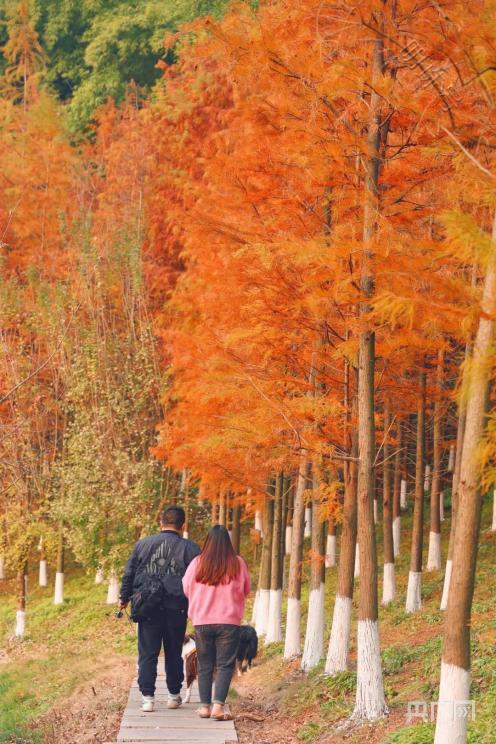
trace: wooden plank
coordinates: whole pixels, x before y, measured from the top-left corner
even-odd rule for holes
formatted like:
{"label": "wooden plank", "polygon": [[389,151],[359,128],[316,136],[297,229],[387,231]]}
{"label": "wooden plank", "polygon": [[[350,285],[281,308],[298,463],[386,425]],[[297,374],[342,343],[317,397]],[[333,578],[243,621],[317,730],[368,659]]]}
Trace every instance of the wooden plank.
{"label": "wooden plank", "polygon": [[124,716],[121,725],[121,729],[134,727],[143,728],[155,728],[159,727],[166,728],[185,728],[189,726],[192,728],[200,728],[203,730],[220,730],[224,731],[230,728],[234,729],[233,722],[228,720],[224,722],[206,719],[201,719],[195,715],[194,717],[181,717],[167,718],[169,717],[153,714],[148,714],[150,718],[144,719],[138,716]]}
{"label": "wooden plank", "polygon": [[[141,711],[141,696],[136,683],[133,683],[123,716],[117,742],[123,744],[165,744],[169,743],[198,744],[237,744],[238,738],[233,721],[221,722],[198,718],[196,712],[199,702],[199,697],[197,683],[193,685],[192,694],[190,703],[185,703],[177,709],[166,709],[167,691],[159,688],[155,696],[156,706],[153,712],[146,713]],[[163,682],[165,688],[165,679],[159,675],[157,682],[159,686]]]}
{"label": "wooden plank", "polygon": [[169,726],[172,728],[180,728],[186,726],[199,726],[203,729],[207,724],[209,728],[226,728],[230,721],[212,721],[207,718],[201,718],[195,714],[195,717],[187,716],[175,716],[165,713],[146,713],[142,716],[135,714],[130,714],[126,713],[122,719],[122,726],[127,727],[132,725],[145,726]]}
{"label": "wooden plank", "polygon": [[192,736],[199,737],[206,744],[224,744],[229,732],[207,731],[200,732],[183,729],[169,730],[161,730],[139,729],[137,728],[132,730],[122,731],[119,733],[118,742],[125,742],[138,740],[145,742],[189,742]]}

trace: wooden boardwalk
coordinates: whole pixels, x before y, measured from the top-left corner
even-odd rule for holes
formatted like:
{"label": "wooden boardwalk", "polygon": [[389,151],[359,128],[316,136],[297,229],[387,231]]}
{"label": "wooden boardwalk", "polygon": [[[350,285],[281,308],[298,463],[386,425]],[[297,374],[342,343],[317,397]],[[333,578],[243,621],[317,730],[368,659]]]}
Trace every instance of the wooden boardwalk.
{"label": "wooden boardwalk", "polygon": [[169,742],[181,742],[185,744],[233,744],[239,742],[233,721],[218,722],[207,719],[200,719],[195,712],[199,705],[198,689],[195,682],[190,702],[175,710],[166,709],[167,695],[164,674],[159,674],[157,681],[157,689],[155,695],[155,711],[150,713],[142,713],[141,708],[141,697],[136,680],[132,684],[127,704],[123,716],[117,742],[131,744],[165,744]]}

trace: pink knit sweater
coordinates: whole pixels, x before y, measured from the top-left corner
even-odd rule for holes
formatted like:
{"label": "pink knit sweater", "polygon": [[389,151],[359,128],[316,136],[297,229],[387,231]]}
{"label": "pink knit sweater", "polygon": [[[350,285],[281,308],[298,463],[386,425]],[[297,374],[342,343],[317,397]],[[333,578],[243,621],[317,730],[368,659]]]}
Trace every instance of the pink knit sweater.
{"label": "pink knit sweater", "polygon": [[197,557],[190,563],[183,578],[183,590],[189,601],[188,613],[193,625],[220,624],[240,625],[243,617],[246,597],[250,591],[250,577],[245,561],[238,556],[240,571],[237,577],[228,584],[221,584],[214,586],[198,583],[195,577],[199,558]]}

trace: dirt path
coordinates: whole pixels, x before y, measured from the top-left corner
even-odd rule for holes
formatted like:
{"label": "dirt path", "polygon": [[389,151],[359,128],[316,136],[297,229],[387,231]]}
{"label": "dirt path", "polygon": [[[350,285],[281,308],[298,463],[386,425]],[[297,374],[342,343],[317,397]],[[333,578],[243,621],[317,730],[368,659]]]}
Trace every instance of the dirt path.
{"label": "dirt path", "polygon": [[58,704],[49,712],[37,720],[35,730],[44,730],[42,744],[101,744],[108,741],[114,741],[119,728],[121,715],[127,699],[130,684],[136,672],[134,661],[121,657],[116,657],[109,660],[104,670],[87,682],[80,685],[69,698]]}

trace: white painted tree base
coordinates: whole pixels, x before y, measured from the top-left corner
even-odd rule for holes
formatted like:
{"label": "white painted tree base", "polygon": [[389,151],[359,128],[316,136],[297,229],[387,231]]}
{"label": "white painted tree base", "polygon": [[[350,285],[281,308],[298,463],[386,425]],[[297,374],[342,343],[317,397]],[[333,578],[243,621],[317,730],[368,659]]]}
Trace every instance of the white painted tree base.
{"label": "white painted tree base", "polygon": [[282,589],[272,590],[269,591],[269,609],[266,635],[265,640],[266,644],[278,642],[282,641],[281,615],[282,601]]}
{"label": "white painted tree base", "polygon": [[54,600],[54,604],[57,605],[63,604],[64,600],[64,572],[56,572],[55,577],[55,585]]}
{"label": "white painted tree base", "polygon": [[407,507],[407,484],[406,480],[401,480],[400,491],[400,508],[402,509],[406,509]]}
{"label": "white painted tree base", "polygon": [[359,620],[357,631],[357,684],[355,708],[352,716],[353,720],[377,720],[387,714],[388,710],[385,700],[382,674],[378,625],[377,621],[369,620]]}
{"label": "white painted tree base", "polygon": [[259,589],[259,596],[257,606],[256,629],[257,635],[260,637],[265,635],[267,631],[268,619],[269,612],[270,590],[266,589]]}
{"label": "white painted tree base", "polygon": [[445,610],[447,606],[450,585],[452,569],[452,560],[448,559],[446,563],[442,597],[441,599],[440,610]]}
{"label": "white painted tree base", "polygon": [[301,603],[299,599],[290,596],[287,601],[286,629],[284,651],[283,655],[286,660],[292,659],[300,655],[301,651],[301,634],[300,630],[301,616]]}
{"label": "white painted tree base", "polygon": [[39,586],[44,587],[48,586],[47,565],[47,560],[40,560],[39,565]]}
{"label": "white painted tree base", "polygon": [[5,580],[6,577],[5,572],[5,560],[3,556],[0,556],[0,580]]}
{"label": "white painted tree base", "polygon": [[400,552],[401,534],[401,517],[396,517],[393,521],[392,529],[393,533],[393,553],[395,558],[399,557]]}
{"label": "white painted tree base", "polygon": [[324,649],[324,617],[325,587],[322,582],[318,589],[312,589],[310,593],[307,623],[301,667],[303,670],[307,671],[317,666],[323,655]]}
{"label": "white painted tree base", "polygon": [[109,578],[109,582],[106,603],[109,604],[116,604],[119,600],[119,584],[116,577],[112,576]]}
{"label": "white painted tree base", "polygon": [[104,579],[104,573],[102,569],[97,569],[95,576],[95,584],[99,585],[103,583]]}
{"label": "white painted tree base", "polygon": [[306,507],[305,510],[305,515],[304,520],[305,518],[304,529],[304,538],[307,538],[311,536],[312,515],[312,511],[311,507]]}
{"label": "white painted tree base", "polygon": [[292,533],[293,529],[291,524],[286,526],[285,535],[285,554],[290,556],[291,552],[292,538]]}
{"label": "white painted tree base", "polygon": [[453,473],[455,464],[455,449],[454,445],[450,445],[449,452],[448,467],[448,471],[449,473]]}
{"label": "white painted tree base", "polygon": [[496,532],[496,489],[494,489],[493,494],[493,505],[492,522],[491,531]]}
{"label": "white painted tree base", "polygon": [[409,573],[406,603],[405,609],[407,613],[412,613],[421,609],[421,588],[422,572],[414,572],[410,571]]}
{"label": "white painted tree base", "polygon": [[385,605],[389,604],[394,601],[396,594],[395,571],[395,563],[384,564],[383,579],[383,589],[382,604]]}
{"label": "white painted tree base", "polygon": [[457,715],[456,703],[464,702],[468,703],[470,695],[470,676],[469,671],[454,665],[442,661],[441,666],[439,701],[437,712],[436,726],[434,744],[466,744],[467,738],[467,724],[470,717]]}
{"label": "white painted tree base", "polygon": [[347,670],[352,611],[352,600],[348,597],[336,595],[334,607],[332,625],[325,667],[326,674],[333,675]]}
{"label": "white painted tree base", "polygon": [[16,610],[16,621],[15,630],[14,634],[16,638],[23,638],[25,634],[26,622],[26,612],[23,610]]}
{"label": "white painted tree base", "polygon": [[359,546],[357,542],[356,544],[355,555],[354,574],[354,578],[358,578],[360,575],[360,561]]}
{"label": "white painted tree base", "polygon": [[439,533],[435,533],[431,531],[429,535],[429,545],[427,565],[426,567],[427,571],[437,571],[441,569],[441,536]]}
{"label": "white painted tree base", "polygon": [[259,531],[262,537],[263,537],[262,532],[262,512],[259,510],[255,510],[254,528]]}
{"label": "white painted tree base", "polygon": [[428,492],[430,491],[431,483],[431,467],[430,465],[426,465],[425,469],[424,484],[424,492]]}
{"label": "white painted tree base", "polygon": [[331,568],[336,566],[336,535],[332,534],[327,536],[326,552],[325,559],[325,568]]}

